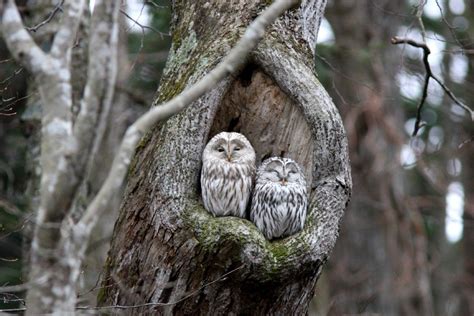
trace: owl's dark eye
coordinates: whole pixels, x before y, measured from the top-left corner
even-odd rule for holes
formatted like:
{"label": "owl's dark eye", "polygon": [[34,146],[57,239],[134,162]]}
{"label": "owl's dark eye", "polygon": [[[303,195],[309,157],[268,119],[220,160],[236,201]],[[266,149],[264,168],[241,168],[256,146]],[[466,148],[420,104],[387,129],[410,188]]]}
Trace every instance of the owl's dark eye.
{"label": "owl's dark eye", "polygon": [[220,147],[218,148],[218,152],[224,152],[224,148]]}
{"label": "owl's dark eye", "polygon": [[242,148],[238,147],[235,147],[234,150],[236,151],[238,151]]}

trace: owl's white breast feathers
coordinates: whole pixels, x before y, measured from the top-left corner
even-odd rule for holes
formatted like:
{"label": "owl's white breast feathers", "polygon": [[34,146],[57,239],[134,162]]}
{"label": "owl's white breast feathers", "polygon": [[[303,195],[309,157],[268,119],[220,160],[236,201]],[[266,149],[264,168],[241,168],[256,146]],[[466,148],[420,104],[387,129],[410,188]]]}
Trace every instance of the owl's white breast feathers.
{"label": "owl's white breast feathers", "polygon": [[211,159],[203,162],[203,166],[201,182],[203,202],[206,209],[216,216],[236,216],[245,218],[245,211],[250,198],[252,186],[254,170],[252,166],[233,163],[229,163],[225,161],[219,161],[215,159]]}

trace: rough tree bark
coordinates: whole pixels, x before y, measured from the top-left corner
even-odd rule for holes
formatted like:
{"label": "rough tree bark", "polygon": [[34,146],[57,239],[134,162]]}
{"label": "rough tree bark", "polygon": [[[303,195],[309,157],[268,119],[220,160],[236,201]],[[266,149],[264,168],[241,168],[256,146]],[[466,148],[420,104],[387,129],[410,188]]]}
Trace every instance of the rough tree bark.
{"label": "rough tree bark", "polygon": [[[5,40],[12,54],[30,73],[35,79],[38,86],[42,106],[41,125],[41,177],[38,209],[36,214],[31,253],[28,290],[26,299],[28,308],[27,313],[34,314],[74,312],[76,300],[76,283],[91,227],[75,223],[71,216],[70,207],[76,190],[84,174],[96,143],[102,140],[104,121],[112,100],[115,81],[115,72],[117,27],[118,3],[96,1],[96,11],[91,23],[95,30],[91,36],[89,52],[95,57],[89,59],[88,79],[83,98],[77,88],[79,79],[71,68],[72,47],[75,41],[75,36],[83,34],[79,31],[80,19],[84,11],[85,0],[65,1],[60,23],[49,50],[45,51],[36,44],[24,27],[14,1],[3,1],[4,7],[0,7],[2,15],[2,29]],[[76,117],[73,113],[73,102],[81,102],[80,110]]]}
{"label": "rough tree bark", "polygon": [[[305,313],[321,269],[336,241],[340,221],[351,194],[351,183],[345,133],[338,112],[313,71],[312,50],[326,1],[303,1],[300,9],[296,7],[274,24],[238,75],[223,81],[181,113],[157,127],[140,143],[129,174],[129,181],[110,250],[99,300],[102,306],[136,306],[130,312],[151,312],[187,314],[199,311],[203,314],[254,313]],[[202,208],[199,195],[199,176],[202,150],[210,136],[222,130],[236,130],[245,133],[257,150],[260,160],[268,155],[281,155],[293,157],[302,164],[310,180],[310,207],[307,222],[302,232],[283,240],[268,242],[249,221],[232,217],[214,218]],[[212,69],[236,42],[252,19],[265,7],[266,1],[229,1],[173,1],[173,44],[155,105],[172,98],[197,81]]]}

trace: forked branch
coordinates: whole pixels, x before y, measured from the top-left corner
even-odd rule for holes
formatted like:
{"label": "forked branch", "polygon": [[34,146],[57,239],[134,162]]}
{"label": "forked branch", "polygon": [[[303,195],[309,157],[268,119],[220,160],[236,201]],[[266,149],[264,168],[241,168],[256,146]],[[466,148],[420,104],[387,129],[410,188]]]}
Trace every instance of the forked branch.
{"label": "forked branch", "polygon": [[423,91],[422,96],[419,102],[417,109],[416,119],[412,136],[416,136],[418,132],[421,127],[421,114],[427,95],[428,91],[428,87],[430,78],[436,81],[450,98],[459,106],[470,114],[471,121],[474,121],[474,113],[468,106],[461,102],[447,86],[432,72],[428,57],[431,52],[429,48],[426,43],[422,42],[418,42],[412,39],[408,38],[403,38],[395,36],[391,39],[391,43],[395,45],[400,44],[407,44],[414,47],[423,49],[423,62],[425,70],[425,75],[424,80]]}

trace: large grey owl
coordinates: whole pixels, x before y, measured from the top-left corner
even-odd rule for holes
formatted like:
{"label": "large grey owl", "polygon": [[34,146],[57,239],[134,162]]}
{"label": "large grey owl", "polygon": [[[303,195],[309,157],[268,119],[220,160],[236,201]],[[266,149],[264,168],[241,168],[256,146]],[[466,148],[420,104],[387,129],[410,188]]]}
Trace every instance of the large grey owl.
{"label": "large grey owl", "polygon": [[251,220],[269,241],[274,238],[285,237],[294,234],[302,229],[306,218],[307,206],[307,195],[306,182],[302,171],[294,160],[287,158],[272,157],[264,161],[258,169],[256,179],[255,188],[253,194],[250,215]]}
{"label": "large grey owl", "polygon": [[253,185],[253,180],[255,172],[255,162],[256,156],[253,147],[244,135],[233,132],[221,132],[212,138],[205,147],[202,158],[203,164],[201,176],[202,199],[206,209],[216,216],[235,216],[245,218],[246,209],[250,198]]}

